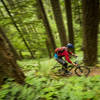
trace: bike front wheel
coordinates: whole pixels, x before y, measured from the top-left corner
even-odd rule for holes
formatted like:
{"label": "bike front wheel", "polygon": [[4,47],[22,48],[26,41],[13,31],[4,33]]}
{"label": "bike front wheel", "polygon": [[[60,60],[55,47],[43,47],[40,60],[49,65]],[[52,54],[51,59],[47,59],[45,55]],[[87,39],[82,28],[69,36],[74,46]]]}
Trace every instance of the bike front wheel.
{"label": "bike front wheel", "polygon": [[75,71],[74,69],[76,75],[81,76],[88,76],[90,72],[90,69],[88,67],[82,66],[78,66],[80,67],[76,67]]}

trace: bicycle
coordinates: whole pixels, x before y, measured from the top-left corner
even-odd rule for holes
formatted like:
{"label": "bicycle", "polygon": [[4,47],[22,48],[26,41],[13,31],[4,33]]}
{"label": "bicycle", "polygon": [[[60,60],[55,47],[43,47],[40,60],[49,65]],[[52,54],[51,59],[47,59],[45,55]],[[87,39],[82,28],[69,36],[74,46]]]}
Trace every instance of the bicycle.
{"label": "bicycle", "polygon": [[63,68],[65,67],[59,64],[56,64],[52,69],[53,73],[57,75],[66,75],[65,70],[69,70],[67,71],[71,72],[73,68],[75,73],[77,76],[84,76],[82,75],[87,76],[88,76],[90,72],[90,68],[86,66],[80,66],[82,65],[78,64],[78,61],[74,62],[79,65],[78,66],[70,65],[66,68]]}

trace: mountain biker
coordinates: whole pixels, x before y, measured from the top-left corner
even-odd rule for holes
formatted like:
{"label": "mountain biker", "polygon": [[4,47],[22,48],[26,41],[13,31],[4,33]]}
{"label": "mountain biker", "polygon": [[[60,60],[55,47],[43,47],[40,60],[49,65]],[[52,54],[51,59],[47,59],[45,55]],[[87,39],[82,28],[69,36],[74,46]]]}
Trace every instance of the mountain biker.
{"label": "mountain biker", "polygon": [[[55,54],[54,54],[54,57],[57,61],[58,62],[63,65],[63,68],[62,69],[65,71],[65,74],[71,74],[71,72],[69,72],[66,68],[68,68],[68,64],[66,63],[66,61],[72,64],[72,65],[77,66],[77,64],[74,63],[70,60],[70,55],[73,56],[77,57],[74,53],[71,52],[74,47],[71,43],[68,43],[66,46],[58,48],[55,49]],[[65,57],[65,60],[62,57]],[[66,70],[64,70],[65,68]],[[67,60],[65,61],[65,60]]]}

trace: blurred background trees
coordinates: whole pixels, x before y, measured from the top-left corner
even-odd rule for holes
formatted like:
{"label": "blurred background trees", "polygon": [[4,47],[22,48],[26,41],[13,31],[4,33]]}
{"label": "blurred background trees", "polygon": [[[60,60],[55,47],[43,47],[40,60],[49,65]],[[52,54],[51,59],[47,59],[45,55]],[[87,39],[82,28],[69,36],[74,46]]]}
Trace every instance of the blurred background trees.
{"label": "blurred background trees", "polygon": [[99,42],[100,44],[99,33],[99,9],[99,0],[75,0],[77,1],[71,0],[1,0],[0,3],[0,25],[3,29],[5,31],[1,33],[8,43],[11,49],[14,54],[16,59],[25,59],[23,58],[30,59],[28,58],[33,59],[48,57],[53,57],[55,47],[65,46],[68,42],[74,43],[75,50],[72,51],[75,51],[79,55],[84,56],[84,63],[87,65],[95,65],[97,61],[97,59],[99,60],[100,53],[100,49]]}

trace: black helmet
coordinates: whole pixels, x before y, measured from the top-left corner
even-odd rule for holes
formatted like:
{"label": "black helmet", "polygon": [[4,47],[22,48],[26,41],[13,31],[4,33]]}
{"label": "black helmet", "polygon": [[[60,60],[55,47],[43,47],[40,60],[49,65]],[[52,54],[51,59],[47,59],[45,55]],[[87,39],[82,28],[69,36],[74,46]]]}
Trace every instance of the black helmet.
{"label": "black helmet", "polygon": [[74,48],[74,46],[70,43],[69,43],[65,46],[69,48]]}

